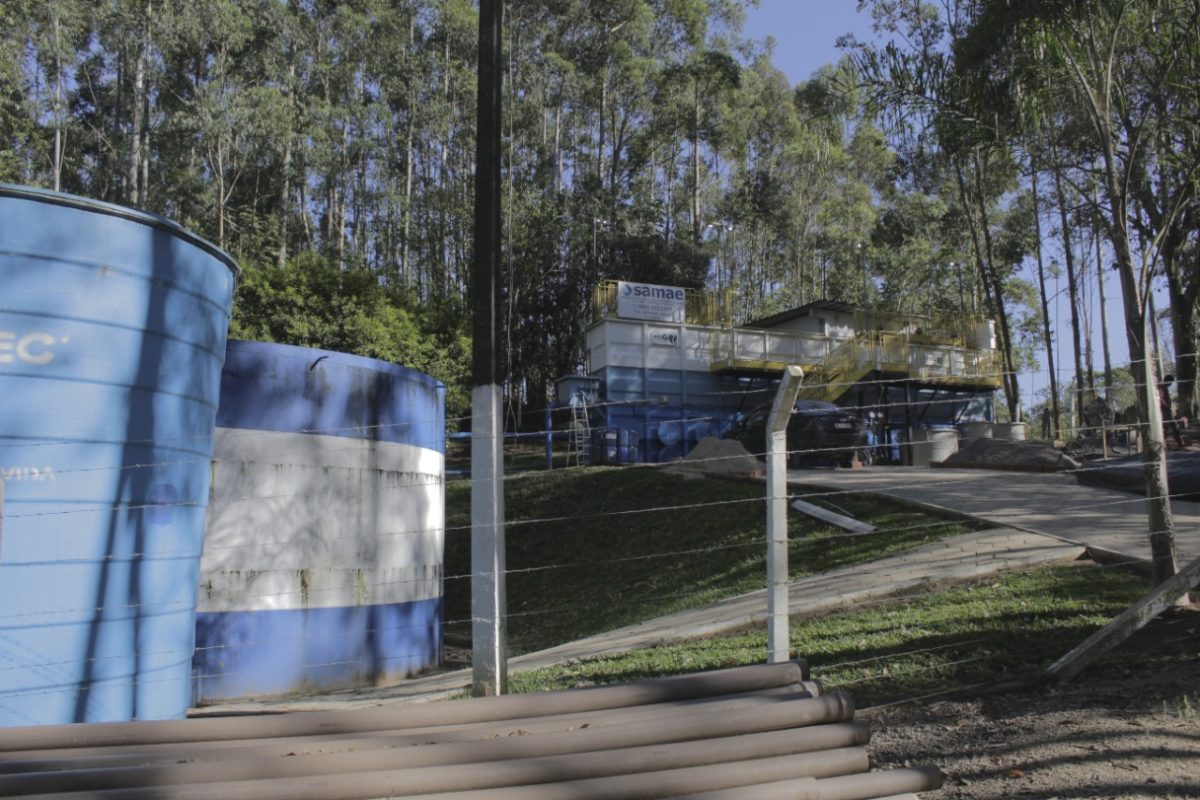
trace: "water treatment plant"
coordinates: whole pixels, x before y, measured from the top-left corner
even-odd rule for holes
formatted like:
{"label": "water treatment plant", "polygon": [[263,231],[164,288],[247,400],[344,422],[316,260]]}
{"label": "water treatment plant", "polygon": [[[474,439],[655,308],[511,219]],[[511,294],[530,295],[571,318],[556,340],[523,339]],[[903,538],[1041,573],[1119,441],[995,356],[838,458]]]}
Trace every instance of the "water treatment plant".
{"label": "water treatment plant", "polygon": [[806,372],[801,398],[846,405],[869,421],[870,440],[878,463],[909,463],[912,443],[925,436],[920,432],[994,420],[993,394],[1003,381],[993,322],[960,318],[935,319],[822,300],[734,327],[727,297],[675,287],[651,287],[629,282],[609,282],[598,289],[587,334],[587,376],[560,380],[558,403],[577,409],[582,401],[592,410],[584,415],[574,414],[571,423],[599,429],[618,445],[615,450],[593,441],[597,461],[614,452],[621,462],[667,462],[683,457],[704,436],[723,436],[747,413],[771,397],[772,389],[787,364],[800,365]]}

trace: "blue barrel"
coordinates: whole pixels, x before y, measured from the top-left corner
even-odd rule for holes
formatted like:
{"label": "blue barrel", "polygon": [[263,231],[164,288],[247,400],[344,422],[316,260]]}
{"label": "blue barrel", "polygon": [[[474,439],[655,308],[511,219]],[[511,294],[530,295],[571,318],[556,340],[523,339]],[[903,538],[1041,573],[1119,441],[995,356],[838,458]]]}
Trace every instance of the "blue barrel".
{"label": "blue barrel", "polygon": [[657,437],[662,444],[668,447],[676,447],[684,440],[685,434],[685,424],[682,420],[676,419],[669,419],[659,423],[656,431]]}
{"label": "blue barrel", "polygon": [[213,485],[201,571],[194,665],[196,702],[375,685],[436,665],[440,661],[444,535],[445,386],[422,372],[374,359],[278,344],[231,340],[224,369],[213,457]]}
{"label": "blue barrel", "polygon": [[209,490],[212,438],[236,269],[231,257],[170,221],[143,212],[47,191],[0,185],[0,474],[5,484],[0,537],[0,726],[183,717],[189,704],[198,570]]}
{"label": "blue barrel", "polygon": [[636,463],[640,460],[639,455],[640,435],[638,429],[621,429],[620,452],[620,459],[621,463]]}

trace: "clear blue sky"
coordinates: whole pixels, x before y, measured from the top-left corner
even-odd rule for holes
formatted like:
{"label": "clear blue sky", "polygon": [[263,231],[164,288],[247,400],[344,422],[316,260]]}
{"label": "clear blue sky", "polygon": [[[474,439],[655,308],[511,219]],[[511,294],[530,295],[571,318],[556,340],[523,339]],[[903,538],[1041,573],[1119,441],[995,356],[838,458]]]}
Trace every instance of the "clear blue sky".
{"label": "clear blue sky", "polygon": [[842,55],[834,44],[840,35],[853,33],[861,39],[871,38],[869,14],[856,12],[857,0],[761,0],[759,8],[748,10],[745,31],[747,36],[762,41],[769,35],[776,39],[776,47],[773,62],[795,83],[808,79],[816,69],[826,64],[835,63]]}

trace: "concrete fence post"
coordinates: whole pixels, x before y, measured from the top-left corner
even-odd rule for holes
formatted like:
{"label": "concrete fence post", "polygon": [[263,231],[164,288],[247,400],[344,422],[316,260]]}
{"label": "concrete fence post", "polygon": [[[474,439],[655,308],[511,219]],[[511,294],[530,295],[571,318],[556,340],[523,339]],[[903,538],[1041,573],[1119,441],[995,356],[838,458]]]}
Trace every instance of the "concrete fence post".
{"label": "concrete fence post", "polygon": [[767,427],[767,578],[768,600],[768,662],[779,663],[788,660],[790,651],[788,601],[789,580],[787,514],[787,427],[803,378],[803,371],[799,366],[791,365],[785,371],[772,405]]}

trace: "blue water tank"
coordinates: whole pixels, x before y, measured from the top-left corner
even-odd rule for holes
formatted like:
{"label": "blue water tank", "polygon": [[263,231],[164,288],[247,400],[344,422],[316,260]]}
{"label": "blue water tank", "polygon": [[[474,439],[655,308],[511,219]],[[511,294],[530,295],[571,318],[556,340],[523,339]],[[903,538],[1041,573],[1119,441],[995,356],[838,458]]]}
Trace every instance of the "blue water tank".
{"label": "blue water tank", "polygon": [[374,359],[278,344],[231,340],[224,368],[214,450],[213,485],[201,571],[194,665],[196,702],[372,685],[436,665],[440,662],[444,517],[445,386],[422,372]]}
{"label": "blue water tank", "polygon": [[0,726],[182,717],[189,705],[197,579],[209,490],[212,437],[236,268],[229,256],[170,221],[143,212],[47,191],[0,185],[0,476],[6,482],[0,539]]}

